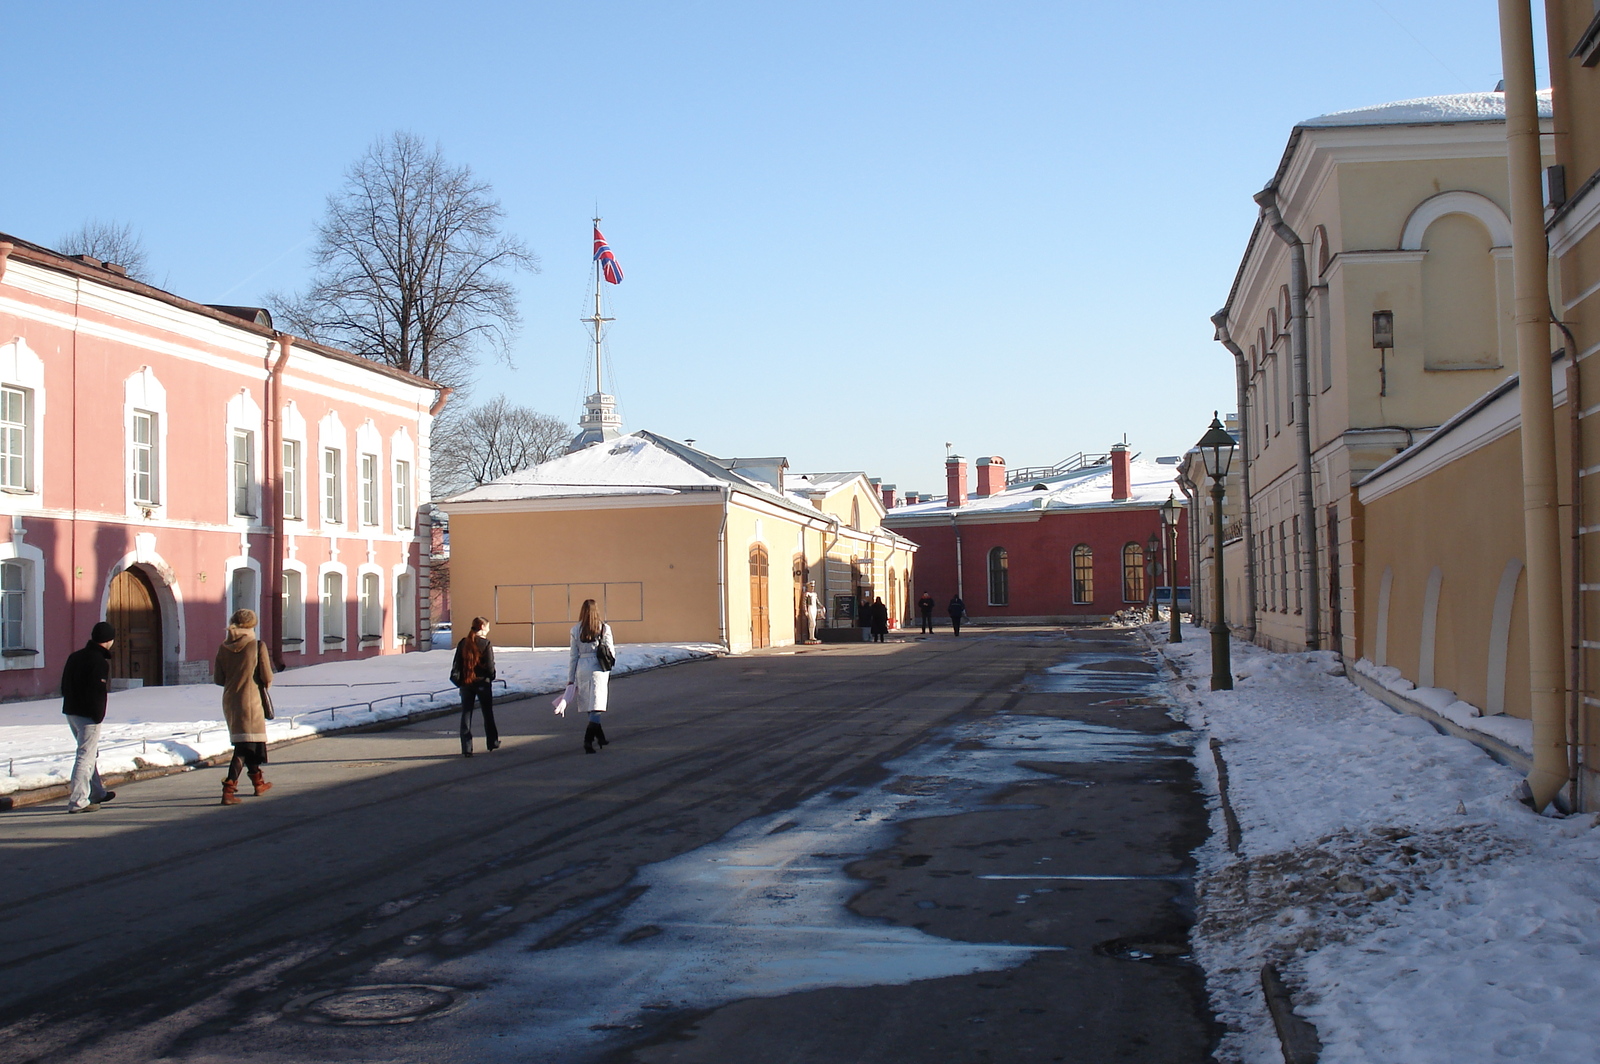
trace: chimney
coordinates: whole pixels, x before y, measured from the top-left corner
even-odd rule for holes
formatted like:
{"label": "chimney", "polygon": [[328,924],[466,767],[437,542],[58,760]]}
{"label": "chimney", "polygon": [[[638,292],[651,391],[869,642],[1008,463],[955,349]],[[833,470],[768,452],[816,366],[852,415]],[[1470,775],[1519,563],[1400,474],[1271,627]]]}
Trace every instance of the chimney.
{"label": "chimney", "polygon": [[1005,460],[1000,456],[978,458],[977,485],[974,495],[978,497],[985,497],[1001,493],[1005,486]]}
{"label": "chimney", "polygon": [[919,492],[909,490],[904,494],[903,505],[907,506],[916,505],[922,501]]}
{"label": "chimney", "polygon": [[896,507],[898,501],[896,485],[890,484],[885,484],[880,487],[883,504],[886,510],[890,510]]}
{"label": "chimney", "polygon": [[1130,480],[1130,456],[1126,443],[1117,443],[1112,446],[1110,453],[1112,472],[1112,501],[1125,501],[1131,497]]}
{"label": "chimney", "polygon": [[946,461],[947,483],[946,505],[953,508],[963,506],[967,500],[967,464],[965,459],[958,455],[950,455]]}

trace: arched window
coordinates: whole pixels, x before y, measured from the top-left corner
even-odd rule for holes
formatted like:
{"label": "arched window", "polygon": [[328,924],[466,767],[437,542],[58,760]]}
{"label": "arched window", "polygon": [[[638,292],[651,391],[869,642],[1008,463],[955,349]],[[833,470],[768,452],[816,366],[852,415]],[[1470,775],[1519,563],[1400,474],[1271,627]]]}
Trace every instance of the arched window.
{"label": "arched window", "polygon": [[1078,604],[1092,604],[1094,600],[1093,557],[1092,549],[1086,544],[1080,544],[1074,547],[1072,554],[1073,576],[1073,603]]}
{"label": "arched window", "polygon": [[1495,368],[1501,364],[1495,267],[1489,231],[1477,218],[1454,212],[1439,218],[1426,228],[1422,243],[1426,254],[1422,266],[1422,278],[1424,366],[1429,369]]}
{"label": "arched window", "polygon": [[343,576],[336,572],[326,572],[323,578],[321,603],[322,641],[326,650],[342,649],[345,638],[345,605]]}
{"label": "arched window", "polygon": [[383,625],[382,610],[381,581],[377,573],[368,572],[361,575],[359,587],[359,609],[360,637],[363,643],[381,641]]}
{"label": "arched window", "polygon": [[996,546],[988,553],[988,604],[992,606],[1004,606],[1009,604],[1008,556],[1005,548]]}
{"label": "arched window", "polygon": [[1146,583],[1144,548],[1140,543],[1127,543],[1123,549],[1123,602],[1144,602],[1146,593],[1145,589]]}

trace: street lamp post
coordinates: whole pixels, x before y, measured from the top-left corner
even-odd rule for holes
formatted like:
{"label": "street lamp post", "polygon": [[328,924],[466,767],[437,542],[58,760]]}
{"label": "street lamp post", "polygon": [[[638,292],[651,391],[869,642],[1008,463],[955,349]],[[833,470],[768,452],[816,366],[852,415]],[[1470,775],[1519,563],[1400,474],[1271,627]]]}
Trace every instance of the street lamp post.
{"label": "street lamp post", "polygon": [[1223,570],[1223,517],[1224,483],[1237,443],[1223,426],[1218,415],[1214,414],[1213,422],[1196,446],[1200,451],[1208,474],[1212,479],[1214,554],[1214,606],[1211,630],[1212,670],[1211,690],[1231,690],[1234,686],[1231,672],[1230,633],[1225,617]]}
{"label": "street lamp post", "polygon": [[1169,643],[1182,643],[1181,626],[1176,597],[1177,543],[1177,529],[1181,507],[1174,494],[1169,492],[1169,498],[1160,508],[1164,534],[1164,542],[1167,546],[1166,557],[1169,597]]}

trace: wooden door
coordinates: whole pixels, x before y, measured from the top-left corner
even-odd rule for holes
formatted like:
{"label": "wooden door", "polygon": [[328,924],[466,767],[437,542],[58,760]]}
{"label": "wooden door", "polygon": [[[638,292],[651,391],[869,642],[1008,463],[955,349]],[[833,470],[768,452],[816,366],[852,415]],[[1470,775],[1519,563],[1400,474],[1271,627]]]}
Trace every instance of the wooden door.
{"label": "wooden door", "polygon": [[757,544],[751,548],[749,559],[751,627],[751,642],[753,648],[770,647],[769,574],[769,557],[764,546]]}
{"label": "wooden door", "polygon": [[127,569],[115,576],[111,583],[107,619],[116,630],[111,671],[112,678],[141,679],[146,687],[163,684],[163,643],[160,611],[153,588],[142,572],[136,569]]}

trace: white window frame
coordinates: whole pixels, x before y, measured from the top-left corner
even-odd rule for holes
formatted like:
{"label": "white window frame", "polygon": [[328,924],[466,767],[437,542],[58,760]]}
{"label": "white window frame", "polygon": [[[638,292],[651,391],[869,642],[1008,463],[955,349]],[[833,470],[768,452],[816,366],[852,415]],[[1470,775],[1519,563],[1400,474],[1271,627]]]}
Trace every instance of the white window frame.
{"label": "white window frame", "polygon": [[42,549],[17,540],[0,543],[0,565],[17,565],[23,584],[20,600],[21,644],[16,647],[0,647],[0,671],[42,669],[46,667],[44,637],[45,559]]}
{"label": "white window frame", "polygon": [[[0,490],[13,494],[31,494],[32,469],[32,453],[34,442],[31,390],[0,380]],[[15,397],[15,420],[10,416],[13,396]]]}
{"label": "white window frame", "polygon": [[[304,419],[294,401],[288,401],[282,409],[280,436],[285,450],[292,445],[297,459],[297,477],[291,489],[286,476],[282,485],[283,493],[278,504],[284,508],[284,520],[304,523],[306,519],[307,496],[306,483],[308,470],[307,463],[321,455],[310,447]],[[320,469],[318,483],[320,487]]]}
{"label": "white window frame", "polygon": [[304,447],[301,440],[285,438],[282,442],[282,477],[283,497],[281,503],[284,509],[284,521],[301,521],[303,516]]}
{"label": "white window frame", "polygon": [[382,570],[374,565],[361,565],[357,573],[357,623],[359,630],[356,634],[360,648],[382,647],[385,641],[384,579]]}
{"label": "white window frame", "polygon": [[[300,563],[286,561],[283,566],[284,584],[281,594],[282,602],[281,641],[284,654],[306,652],[306,588],[308,581],[306,567]],[[298,596],[290,596],[291,576],[298,585]]]}
{"label": "white window frame", "polygon": [[343,451],[339,448],[324,446],[322,450],[320,468],[322,519],[324,524],[340,525],[344,523],[343,514],[345,501],[343,483]]}
{"label": "white window frame", "polygon": [[380,482],[381,478],[379,455],[363,451],[360,455],[360,500],[361,510],[360,517],[361,525],[365,527],[375,527],[379,525],[381,514],[380,502],[381,494]]}
{"label": "white window frame", "polygon": [[259,509],[255,455],[256,434],[253,430],[234,428],[230,435],[231,505],[232,517],[259,518]]}
{"label": "white window frame", "polygon": [[[229,617],[237,608],[249,608],[260,616],[263,590],[263,575],[260,561],[248,556],[238,555],[226,559],[224,565],[224,599]],[[233,593],[235,573],[240,570],[247,570],[251,572],[251,593],[244,603],[236,603]]]}
{"label": "white window frame", "polygon": [[419,614],[417,592],[418,583],[416,570],[413,566],[402,564],[394,567],[391,576],[393,589],[392,600],[392,645],[399,650],[415,649],[417,645],[417,633],[419,622]]}
{"label": "white window frame", "polygon": [[8,343],[0,344],[0,384],[23,392],[26,400],[25,416],[23,485],[19,487],[8,486],[0,489],[0,494],[7,496],[42,494],[44,471],[41,430],[45,413],[45,381],[43,360],[30,348],[24,338],[18,337]]}
{"label": "white window frame", "polygon": [[[343,526],[348,501],[344,470],[345,456],[348,450],[347,432],[335,411],[329,411],[318,424],[317,437],[316,468],[318,526]],[[338,482],[334,494],[337,504],[337,511],[333,516],[327,512],[330,489],[328,481],[328,454],[330,450],[337,452],[336,466]],[[320,602],[321,586],[320,579],[316,589]]]}
{"label": "white window frame", "polygon": [[412,530],[415,520],[412,499],[412,463],[406,459],[396,459],[393,464],[394,470],[394,484],[393,495],[395,508],[394,515],[395,531]]}
{"label": "white window frame", "polygon": [[[169,481],[167,476],[168,450],[166,443],[169,423],[166,390],[149,366],[144,366],[124,381],[124,439],[126,448],[123,464],[125,475],[126,513],[154,517],[164,514],[168,500],[166,492]],[[152,499],[137,499],[135,465],[135,419],[140,414],[152,417],[152,438],[148,445],[151,455]]]}
{"label": "white window frame", "polygon": [[[340,563],[324,563],[319,567],[317,579],[318,606],[317,645],[319,654],[343,653],[349,644],[348,631],[349,580],[347,567]],[[339,599],[336,605],[330,606],[327,581],[330,576],[339,578]]]}

